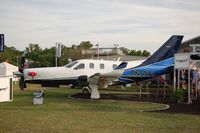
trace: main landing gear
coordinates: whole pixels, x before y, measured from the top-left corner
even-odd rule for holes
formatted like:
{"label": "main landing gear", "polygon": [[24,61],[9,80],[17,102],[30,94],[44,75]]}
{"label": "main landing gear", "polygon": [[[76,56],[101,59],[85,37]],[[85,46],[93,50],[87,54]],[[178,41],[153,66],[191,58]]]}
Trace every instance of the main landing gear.
{"label": "main landing gear", "polygon": [[91,94],[90,97],[92,99],[99,99],[100,98],[100,94],[98,90],[98,85],[95,85],[93,84],[89,86],[84,86],[82,89],[82,93],[85,95]]}
{"label": "main landing gear", "polygon": [[87,95],[91,93],[91,90],[89,86],[85,86],[83,87],[82,88],[82,94]]}

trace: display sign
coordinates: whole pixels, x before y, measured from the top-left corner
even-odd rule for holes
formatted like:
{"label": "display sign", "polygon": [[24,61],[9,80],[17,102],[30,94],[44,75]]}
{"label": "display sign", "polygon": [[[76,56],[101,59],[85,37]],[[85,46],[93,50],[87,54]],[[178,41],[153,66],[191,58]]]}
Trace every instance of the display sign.
{"label": "display sign", "polygon": [[190,55],[188,54],[175,54],[175,62],[174,66],[175,64],[175,69],[189,69],[190,63]]}
{"label": "display sign", "polygon": [[195,53],[200,53],[200,44],[190,44],[190,47],[192,47],[192,52]]}
{"label": "display sign", "polygon": [[200,46],[196,46],[195,48],[195,52],[198,53],[200,53]]}
{"label": "display sign", "polygon": [[13,91],[12,86],[13,88],[12,83],[12,78],[8,76],[9,77],[5,76],[4,77],[0,77],[0,102],[2,102],[11,101],[13,97]]}
{"label": "display sign", "polygon": [[4,52],[4,34],[0,34],[0,52]]}

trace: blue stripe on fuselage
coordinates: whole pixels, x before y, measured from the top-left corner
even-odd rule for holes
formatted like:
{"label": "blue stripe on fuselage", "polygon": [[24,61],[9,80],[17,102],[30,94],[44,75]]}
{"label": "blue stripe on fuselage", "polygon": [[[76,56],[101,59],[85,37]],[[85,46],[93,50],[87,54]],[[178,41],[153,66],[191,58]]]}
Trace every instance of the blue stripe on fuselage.
{"label": "blue stripe on fuselage", "polygon": [[164,74],[169,73],[172,68],[174,64],[174,57],[168,59],[155,63],[145,66],[131,69],[125,70],[125,71],[122,75],[123,78],[134,77],[141,77],[139,78],[143,77],[145,78],[149,77],[149,78],[153,77],[157,75],[161,75]]}

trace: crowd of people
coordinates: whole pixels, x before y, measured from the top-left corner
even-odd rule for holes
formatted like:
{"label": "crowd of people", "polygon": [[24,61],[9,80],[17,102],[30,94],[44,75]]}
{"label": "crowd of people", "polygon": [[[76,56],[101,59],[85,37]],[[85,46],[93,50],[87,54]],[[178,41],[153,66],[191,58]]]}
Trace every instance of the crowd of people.
{"label": "crowd of people", "polygon": [[198,65],[191,63],[193,64],[190,64],[194,66],[191,66],[190,76],[190,80],[188,80],[189,76],[188,78],[189,73],[188,75],[188,70],[184,69],[180,70],[180,85],[182,89],[186,90],[188,86],[188,81],[190,81],[191,89],[192,96],[195,96],[196,92],[196,88],[197,90],[197,94],[200,95],[200,68],[198,67],[196,66]]}

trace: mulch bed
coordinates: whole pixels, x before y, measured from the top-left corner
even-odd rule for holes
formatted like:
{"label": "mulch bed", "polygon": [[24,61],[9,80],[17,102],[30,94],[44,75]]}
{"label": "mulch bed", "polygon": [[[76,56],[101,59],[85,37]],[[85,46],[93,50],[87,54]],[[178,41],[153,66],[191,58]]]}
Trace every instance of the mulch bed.
{"label": "mulch bed", "polygon": [[[141,97],[140,98],[138,94],[101,94],[101,99],[110,100],[123,100],[134,101],[149,102],[162,103],[167,104],[171,107],[165,110],[156,111],[156,112],[171,113],[180,113],[191,114],[195,114],[200,115],[200,97],[198,100],[194,100],[193,99],[192,104],[180,103],[176,103],[170,100],[169,95],[166,95],[166,98],[164,98],[162,93],[159,93],[159,94],[156,99],[156,94],[151,92],[151,95],[150,93],[149,97],[145,94],[141,95]],[[77,93],[77,94],[72,95],[72,97],[77,98],[86,99],[90,99],[90,95],[85,95],[81,93]]]}

